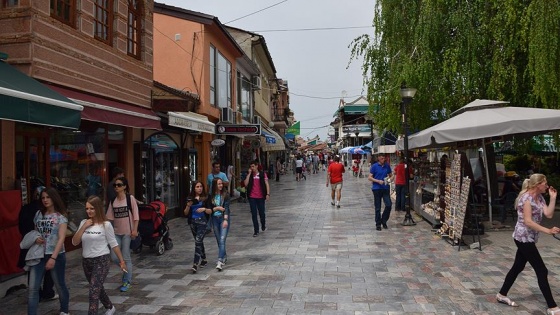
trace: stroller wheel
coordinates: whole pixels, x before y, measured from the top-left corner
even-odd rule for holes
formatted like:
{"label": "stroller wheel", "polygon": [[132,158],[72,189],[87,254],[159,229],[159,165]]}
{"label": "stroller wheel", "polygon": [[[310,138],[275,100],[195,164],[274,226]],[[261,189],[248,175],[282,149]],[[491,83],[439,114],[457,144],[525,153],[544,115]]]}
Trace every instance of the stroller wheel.
{"label": "stroller wheel", "polygon": [[165,246],[162,240],[158,240],[156,243],[156,253],[158,256],[163,254],[165,251]]}
{"label": "stroller wheel", "polygon": [[173,247],[173,243],[171,238],[166,238],[168,239],[164,239],[164,246],[166,250],[171,250]]}

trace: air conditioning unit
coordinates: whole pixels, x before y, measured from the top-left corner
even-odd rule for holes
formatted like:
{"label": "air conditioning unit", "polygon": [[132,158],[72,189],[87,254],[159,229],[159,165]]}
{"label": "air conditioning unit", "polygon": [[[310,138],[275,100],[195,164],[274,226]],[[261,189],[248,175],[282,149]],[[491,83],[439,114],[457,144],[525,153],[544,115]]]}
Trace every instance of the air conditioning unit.
{"label": "air conditioning unit", "polygon": [[262,84],[261,77],[259,76],[253,76],[252,78],[252,82],[253,90],[261,90]]}
{"label": "air conditioning unit", "polygon": [[237,111],[235,112],[236,120],[236,124],[242,124],[243,117],[242,112]]}
{"label": "air conditioning unit", "polygon": [[234,122],[235,124],[236,117],[235,117],[233,109],[229,107],[224,107],[226,108],[221,108],[221,113],[220,122],[224,122],[233,124]]}
{"label": "air conditioning unit", "polygon": [[256,115],[255,115],[253,120],[253,124],[255,124],[260,125],[261,123],[261,117]]}

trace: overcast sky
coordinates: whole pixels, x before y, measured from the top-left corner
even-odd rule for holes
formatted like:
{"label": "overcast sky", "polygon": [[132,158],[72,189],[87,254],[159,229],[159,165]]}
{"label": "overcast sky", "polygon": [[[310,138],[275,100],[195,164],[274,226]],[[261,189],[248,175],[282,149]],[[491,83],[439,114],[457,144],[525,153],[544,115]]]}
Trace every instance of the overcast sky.
{"label": "overcast sky", "polygon": [[[301,136],[310,138],[319,135],[322,140],[326,139],[327,127],[332,120],[343,92],[346,91],[345,101],[352,101],[366,92],[363,88],[361,71],[362,59],[355,60],[348,66],[350,58],[350,50],[349,46],[353,39],[363,34],[372,34],[373,30],[371,26],[373,17],[374,0],[163,0],[159,2],[215,16],[223,24],[258,33],[264,36],[277,71],[277,77],[288,80],[290,93],[290,108],[294,111],[296,119],[301,121]],[[303,29],[324,29],[337,28],[328,30],[300,30]]]}

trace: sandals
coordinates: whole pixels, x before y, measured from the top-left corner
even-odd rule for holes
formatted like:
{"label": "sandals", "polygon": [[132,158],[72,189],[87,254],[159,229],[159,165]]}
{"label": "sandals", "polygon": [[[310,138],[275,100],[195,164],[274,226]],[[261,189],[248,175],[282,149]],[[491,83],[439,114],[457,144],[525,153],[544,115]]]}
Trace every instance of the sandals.
{"label": "sandals", "polygon": [[[498,293],[496,296],[496,300],[500,303],[506,304],[506,305],[514,307],[518,307],[519,305],[515,302],[510,299],[506,296],[503,296]],[[555,315],[555,313],[550,313],[551,315]],[[547,314],[549,314],[548,311],[547,309]],[[559,315],[560,315],[560,313],[558,314]]]}
{"label": "sandals", "polygon": [[553,315],[560,314],[560,309],[558,308],[554,310],[553,310],[549,308],[548,310],[547,308],[546,314],[549,315]]}

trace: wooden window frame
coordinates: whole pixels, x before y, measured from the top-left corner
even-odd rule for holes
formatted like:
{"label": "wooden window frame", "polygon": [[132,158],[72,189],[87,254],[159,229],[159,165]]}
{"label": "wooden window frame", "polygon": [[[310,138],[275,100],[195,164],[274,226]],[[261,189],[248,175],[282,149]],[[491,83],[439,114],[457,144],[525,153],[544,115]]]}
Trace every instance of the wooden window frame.
{"label": "wooden window frame", "polygon": [[[111,46],[112,46],[113,36],[114,13],[113,8],[113,0],[94,0],[94,38]],[[101,30],[105,33],[99,31]]]}
{"label": "wooden window frame", "polygon": [[[2,7],[5,8],[14,8],[19,6],[19,4],[20,0],[3,0],[2,3]],[[9,3],[12,2],[14,3]]]}
{"label": "wooden window frame", "polygon": [[72,27],[75,27],[76,23],[76,0],[50,0],[50,16],[59,21]]}
{"label": "wooden window frame", "polygon": [[142,15],[143,17],[142,10],[143,6],[142,5],[141,0],[128,0],[127,28],[127,53],[128,55],[140,60],[141,58],[141,45]]}

